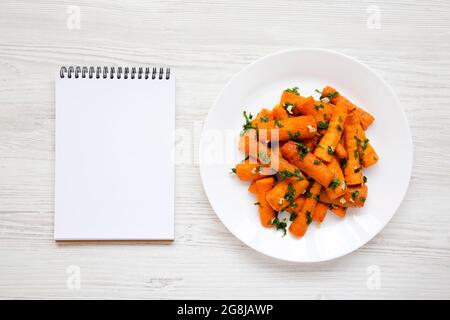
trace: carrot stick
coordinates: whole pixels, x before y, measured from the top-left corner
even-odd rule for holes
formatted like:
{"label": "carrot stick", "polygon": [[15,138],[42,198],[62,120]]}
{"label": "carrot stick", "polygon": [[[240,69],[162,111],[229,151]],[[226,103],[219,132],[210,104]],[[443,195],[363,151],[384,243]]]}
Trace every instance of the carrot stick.
{"label": "carrot stick", "polygon": [[302,195],[295,200],[295,206],[289,206],[284,209],[287,212],[297,215],[303,206],[306,199],[306,197]]}
{"label": "carrot stick", "polygon": [[324,203],[320,202],[318,202],[315,207],[313,214],[313,221],[323,222],[324,219],[328,210],[328,205]]}
{"label": "carrot stick", "polygon": [[302,178],[300,181],[297,177],[294,177],[283,180],[275,185],[274,188],[267,193],[266,198],[267,201],[272,208],[274,210],[278,212],[289,206],[296,206],[295,199],[297,198],[305,191],[309,184],[308,180]]}
{"label": "carrot stick", "polygon": [[330,205],[330,209],[333,213],[342,218],[344,218],[346,214],[347,210],[347,208],[339,206],[334,205]]}
{"label": "carrot stick", "polygon": [[331,118],[334,107],[333,105],[328,103],[324,103],[320,101],[315,101],[313,97],[304,98],[305,102],[297,107],[296,110],[301,114],[314,116],[318,124],[319,131],[323,131],[326,129],[327,125]]}
{"label": "carrot stick", "polygon": [[347,116],[347,107],[340,103],[334,108],[328,128],[323,136],[314,152],[315,156],[327,162],[331,161],[332,156],[333,157],[336,147],[340,140],[344,127],[344,123]]}
{"label": "carrot stick", "polygon": [[256,194],[256,180],[255,180],[251,182],[248,188],[248,191],[251,193]]}
{"label": "carrot stick", "polygon": [[309,150],[300,144],[290,141],[285,144],[281,150],[282,156],[288,161],[296,166],[302,171],[318,182],[325,187],[329,185],[332,180],[334,176],[333,172],[321,161],[308,151]]}
{"label": "carrot stick", "polygon": [[255,181],[255,185],[256,197],[258,206],[258,210],[260,217],[261,224],[265,227],[272,227],[272,220],[277,216],[266,200],[266,196],[269,191],[273,188],[275,182],[273,177],[268,177]]}
{"label": "carrot stick", "polygon": [[359,149],[359,145],[362,137],[363,130],[360,123],[358,114],[352,111],[348,115],[344,130],[344,136],[346,149],[348,156],[347,163],[344,171],[346,183],[349,185],[361,184],[363,181],[362,168]]}
{"label": "carrot stick", "polygon": [[282,105],[277,105],[273,108],[272,113],[273,111],[273,118],[276,119],[280,120],[283,119],[287,119],[289,116],[288,112],[285,109]]}
{"label": "carrot stick", "polygon": [[298,215],[290,225],[289,230],[294,236],[298,237],[302,237],[306,233],[307,227],[312,220],[314,211],[316,206],[318,197],[322,187],[318,182],[314,182],[310,188],[310,192],[311,196],[306,199]]}
{"label": "carrot stick", "polygon": [[369,113],[351,102],[334,89],[333,87],[328,86],[322,89],[322,97],[325,97],[329,99],[333,104],[337,104],[340,101],[345,101],[346,99],[347,105],[350,107],[349,111],[356,109],[360,117],[361,124],[364,130],[366,130],[374,120],[374,117]]}
{"label": "carrot stick", "polygon": [[248,162],[250,161],[246,161],[244,162],[238,163],[235,168],[235,171],[236,175],[241,179],[239,180],[247,181],[251,181],[260,179],[268,175],[272,175],[276,173],[275,172],[269,168],[267,168],[264,166],[258,163]]}
{"label": "carrot stick", "polygon": [[265,123],[274,119],[272,111],[265,108],[264,108],[257,114],[256,118],[252,121],[252,125],[256,127],[261,123]]}
{"label": "carrot stick", "polygon": [[363,207],[365,203],[367,197],[368,191],[367,185],[362,185],[358,186],[348,186],[344,195],[340,197],[335,199],[330,199],[327,194],[327,193],[322,190],[320,194],[320,200],[325,203],[345,207]]}
{"label": "carrot stick", "polygon": [[334,176],[333,180],[330,184],[325,190],[327,194],[330,199],[335,199],[345,194],[346,186],[344,175],[340,166],[340,163],[333,157],[328,165],[328,168],[333,172]]}
{"label": "carrot stick", "polygon": [[361,138],[362,140],[358,142],[359,146],[359,153],[361,157],[362,163],[365,168],[369,167],[373,165],[378,162],[379,158],[376,152],[370,143],[366,136],[364,131],[362,131],[361,134]]}
{"label": "carrot stick", "polygon": [[[259,126],[260,132],[265,129],[267,134],[267,138],[270,142],[272,134],[271,130],[276,129],[278,132],[278,138],[280,142],[283,141],[291,140],[300,138],[303,139],[313,138],[317,132],[317,127],[316,120],[311,116],[299,116],[280,120],[276,120],[270,121],[266,123],[261,123]],[[260,139],[266,135],[262,133],[262,137]]]}
{"label": "carrot stick", "polygon": [[[344,146],[342,142],[341,143],[340,141],[336,147],[335,151],[335,155],[340,159],[347,158],[348,156],[347,151],[346,151]],[[340,140],[342,141],[342,139]]]}

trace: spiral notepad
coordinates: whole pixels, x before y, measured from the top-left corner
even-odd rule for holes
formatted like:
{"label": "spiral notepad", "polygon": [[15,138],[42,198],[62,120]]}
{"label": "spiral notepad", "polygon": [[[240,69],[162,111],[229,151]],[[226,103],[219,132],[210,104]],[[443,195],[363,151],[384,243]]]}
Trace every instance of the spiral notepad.
{"label": "spiral notepad", "polygon": [[174,236],[174,168],[172,156],[173,138],[175,127],[175,80],[169,69],[144,67],[62,67],[55,77],[55,105],[56,113],[55,136],[55,223],[54,240],[172,240]]}

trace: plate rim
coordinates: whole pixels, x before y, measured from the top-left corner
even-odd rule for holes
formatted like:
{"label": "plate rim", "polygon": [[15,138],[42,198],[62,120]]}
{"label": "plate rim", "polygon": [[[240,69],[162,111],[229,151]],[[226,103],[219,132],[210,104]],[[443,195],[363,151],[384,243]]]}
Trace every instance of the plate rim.
{"label": "plate rim", "polygon": [[[402,204],[409,189],[414,161],[414,148],[411,130],[405,111],[397,95],[389,83],[377,72],[364,63],[353,57],[335,50],[309,47],[303,48],[292,48],[278,51],[259,57],[243,67],[229,79],[218,94],[209,110],[202,127],[202,131],[199,142],[199,166],[202,185],[204,192],[214,212],[226,229],[236,238],[250,248],[259,253],[265,256],[282,261],[305,264],[312,264],[322,262],[335,260],[348,255],[358,250],[374,239],[378,235],[379,235],[392,219],[397,212],[401,204]],[[270,255],[269,253],[262,251],[239,237],[227,226],[222,218],[218,213],[206,189],[205,180],[205,175],[201,158],[203,148],[202,143],[206,129],[207,124],[224,93],[234,80],[256,64],[278,55],[295,52],[307,52],[305,51],[315,52],[313,51],[324,52],[340,56],[353,62],[359,65],[375,76],[378,80],[382,82],[392,95],[399,107],[401,115],[406,126],[408,141],[410,148],[410,164],[408,168],[408,180],[400,200],[392,214],[379,228],[376,232],[356,247],[342,254],[333,255],[329,257],[312,260],[299,260]]]}

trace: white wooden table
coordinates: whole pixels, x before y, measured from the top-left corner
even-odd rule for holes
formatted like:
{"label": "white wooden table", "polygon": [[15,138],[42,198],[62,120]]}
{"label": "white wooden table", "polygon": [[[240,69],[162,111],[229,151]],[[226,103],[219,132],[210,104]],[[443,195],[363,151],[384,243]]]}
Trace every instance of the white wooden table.
{"label": "white wooden table", "polygon": [[[226,0],[190,1],[173,0],[147,1],[49,1],[1,0],[0,5],[0,298],[351,298],[450,298],[450,3],[446,1],[256,1]],[[201,125],[215,97],[230,77],[248,63],[266,54],[293,47],[319,47],[333,49],[355,57],[375,69],[393,86],[406,110],[413,136],[415,161],[411,183],[406,198],[392,221],[376,238],[356,252],[334,261],[311,265],[301,265],[274,260],[251,250],[230,234],[214,214],[202,189],[197,161],[177,168],[176,201],[176,241],[172,244],[58,244],[53,241],[54,143],[54,73],[60,65],[111,65],[132,64],[167,65],[177,71],[177,127],[186,129],[196,137],[191,145],[195,156]]]}

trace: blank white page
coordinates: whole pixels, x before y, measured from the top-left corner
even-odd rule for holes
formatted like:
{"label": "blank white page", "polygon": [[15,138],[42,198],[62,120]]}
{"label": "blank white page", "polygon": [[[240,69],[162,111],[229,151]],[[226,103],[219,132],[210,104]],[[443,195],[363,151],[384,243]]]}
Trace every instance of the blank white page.
{"label": "blank white page", "polygon": [[54,236],[55,240],[172,240],[174,236],[174,166],[172,158],[173,136],[175,128],[175,83],[173,75],[168,79],[118,79],[60,78],[59,73],[55,80],[56,123],[55,128],[55,209]]}

